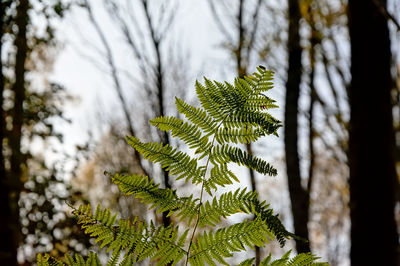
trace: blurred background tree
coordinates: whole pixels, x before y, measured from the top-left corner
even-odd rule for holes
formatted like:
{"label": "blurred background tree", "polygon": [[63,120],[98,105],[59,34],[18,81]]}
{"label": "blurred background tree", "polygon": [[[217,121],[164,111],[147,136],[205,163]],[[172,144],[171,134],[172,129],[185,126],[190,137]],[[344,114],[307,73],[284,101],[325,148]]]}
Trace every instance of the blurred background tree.
{"label": "blurred background tree", "polygon": [[[1,92],[0,141],[2,148],[0,155],[1,197],[0,206],[4,218],[0,227],[6,240],[0,247],[0,259],[7,265],[15,265],[17,261],[29,264],[34,254],[40,251],[51,251],[56,256],[68,250],[87,250],[93,244],[87,239],[83,239],[64,202],[87,201],[95,205],[100,202],[126,216],[154,217],[155,213],[145,211],[142,205],[119,195],[103,174],[104,170],[146,174],[160,179],[166,187],[177,187],[185,184],[171,184],[162,171],[149,165],[124,142],[125,135],[133,135],[148,141],[175,142],[165,135],[152,130],[145,121],[155,116],[173,114],[171,103],[163,101],[175,95],[188,101],[192,78],[203,75],[226,79],[263,65],[276,72],[276,86],[281,89],[276,96],[281,104],[285,102],[285,112],[276,114],[284,121],[284,142],[266,143],[247,149],[261,156],[268,156],[281,164],[280,175],[287,174],[287,182],[266,180],[249,172],[240,173],[244,178],[243,184],[258,190],[263,198],[279,206],[280,215],[294,232],[310,241],[291,243],[299,251],[310,251],[321,255],[333,265],[358,264],[357,243],[371,243],[355,236],[370,236],[369,229],[360,225],[357,219],[364,221],[372,206],[380,210],[384,205],[389,216],[394,213],[398,228],[400,223],[400,188],[398,174],[394,173],[393,161],[374,174],[372,168],[362,175],[353,173],[364,155],[376,155],[387,163],[393,159],[377,155],[393,150],[398,169],[400,158],[400,128],[399,7],[396,1],[290,0],[286,2],[250,0],[220,1],[90,0],[58,1],[20,0],[1,2],[1,34]],[[76,87],[83,104],[90,98],[95,100],[78,115],[86,122],[76,133],[61,125],[72,108],[66,104],[74,100],[70,92]],[[362,132],[377,132],[385,120],[388,137],[370,135],[368,140],[360,138],[354,130],[362,123],[352,117],[358,113],[361,120],[369,123]],[[373,40],[386,40],[383,48],[370,40],[370,33],[362,36],[363,30],[372,32],[379,24],[385,36]],[[360,102],[378,108],[378,96],[385,97],[385,114],[378,115],[378,110],[369,115]],[[398,236],[393,227],[393,219],[386,223],[382,218],[380,228],[391,228],[392,249],[398,247]],[[59,65],[75,54],[73,67],[79,75],[61,71]],[[349,203],[366,208],[363,215],[352,209],[351,220]],[[372,151],[375,143],[383,147],[383,138],[391,143],[385,144],[387,151]],[[369,23],[351,24],[347,17],[364,18]],[[79,135],[80,143],[65,142],[69,135]],[[367,191],[368,199],[357,199],[357,190]],[[276,147],[274,154],[265,154],[264,145]],[[394,189],[381,187],[378,180],[387,180]],[[378,71],[385,71],[385,82],[378,82]],[[58,73],[58,83],[52,80],[53,65]],[[358,62],[367,70],[349,69]],[[168,224],[166,215],[158,217],[158,222]],[[385,63],[374,61],[376,54],[382,59],[385,52]],[[354,141],[361,142],[356,146],[349,143],[350,131]],[[85,84],[95,88],[91,95]],[[369,148],[357,152],[354,147]],[[65,50],[61,42],[62,37],[66,43]],[[394,136],[389,132],[394,125]],[[365,118],[376,117],[373,122]],[[273,248],[264,252],[277,252]],[[362,111],[354,111],[357,105]],[[65,31],[72,26],[73,32]],[[356,49],[360,54],[352,55]],[[368,89],[353,91],[361,87]]]}
{"label": "blurred background tree", "polygon": [[[151,118],[157,116],[163,116],[171,112],[165,97],[169,95],[184,96],[184,90],[188,85],[184,70],[178,70],[178,67],[189,66],[190,62],[187,58],[183,59],[183,51],[179,51],[173,44],[177,41],[172,34],[175,19],[178,8],[178,1],[169,1],[160,5],[158,2],[145,0],[136,2],[107,0],[100,4],[85,0],[79,4],[86,12],[89,24],[94,29],[98,42],[90,41],[90,47],[97,47],[83,52],[86,59],[96,58],[92,61],[96,67],[104,66],[104,72],[110,79],[112,83],[110,89],[115,91],[119,104],[122,108],[122,114],[119,118],[114,114],[110,116],[99,110],[96,134],[103,131],[102,141],[90,144],[95,159],[90,161],[89,165],[81,167],[98,169],[96,173],[97,181],[109,185],[108,177],[98,174],[104,172],[105,161],[109,160],[110,153],[100,154],[96,151],[106,149],[120,156],[112,160],[118,164],[111,163],[108,170],[112,172],[129,170],[134,173],[142,173],[148,175],[161,172],[163,177],[161,182],[165,187],[170,188],[174,186],[168,179],[168,174],[162,169],[153,169],[148,165],[144,165],[139,154],[131,149],[124,141],[126,135],[143,137],[148,140],[159,140],[168,145],[171,141],[165,132],[155,132],[146,122]],[[132,215],[128,210],[134,210],[138,202],[121,202],[117,197],[113,200],[116,210],[124,209],[123,214]],[[117,38],[107,32],[105,25],[99,22],[97,13],[103,12],[110,22],[110,26],[116,34]],[[118,49],[126,49],[126,54],[121,61],[113,48],[117,39],[123,40],[117,43]],[[167,227],[170,218],[164,213],[161,220]],[[115,140],[116,147],[105,141]],[[146,214],[139,208],[134,213]],[[128,154],[130,159],[122,159]],[[118,165],[125,161],[125,165]],[[143,113],[145,107],[148,111]],[[98,190],[91,188],[94,192]],[[105,121],[107,126],[103,126]]]}
{"label": "blurred background tree", "polygon": [[[386,0],[376,1],[360,1],[349,0],[348,14],[351,51],[351,81],[349,94],[350,110],[351,115],[350,119],[349,144],[350,190],[351,238],[352,242],[350,256],[352,265],[372,265],[376,264],[395,265],[400,263],[399,238],[394,214],[395,202],[395,189],[398,182],[395,165],[395,140],[392,114],[393,110],[391,96],[393,85],[391,70],[392,55],[390,45],[390,38],[387,18],[384,12],[387,8]],[[365,253],[371,246],[367,244],[368,238],[365,233],[372,227],[379,228],[379,232],[373,240],[380,244],[373,246],[373,253],[366,258]],[[370,52],[369,58],[370,65],[365,65],[364,56]],[[371,215],[371,211],[379,209],[379,215]],[[379,127],[375,130],[370,130],[378,121]],[[379,53],[371,53],[371,51],[379,51]],[[373,95],[373,101],[370,100]]]}
{"label": "blurred background tree", "polygon": [[2,1],[1,5],[1,50],[2,60],[0,106],[2,106],[0,120],[0,140],[2,151],[0,158],[1,186],[1,201],[0,209],[2,213],[1,228],[4,240],[0,246],[0,260],[3,265],[31,264],[37,252],[49,252],[57,254],[57,250],[62,253],[75,247],[68,242],[76,237],[83,245],[88,244],[88,238],[83,235],[78,227],[66,216],[64,201],[69,198],[71,189],[65,178],[72,173],[66,173],[62,163],[63,156],[56,157],[52,160],[47,159],[59,151],[51,146],[62,142],[62,135],[54,130],[53,124],[68,120],[63,115],[63,103],[72,99],[64,87],[49,80],[47,76],[51,69],[59,48],[55,35],[54,20],[62,18],[69,5],[60,1],[47,2],[22,0],[20,1]]}

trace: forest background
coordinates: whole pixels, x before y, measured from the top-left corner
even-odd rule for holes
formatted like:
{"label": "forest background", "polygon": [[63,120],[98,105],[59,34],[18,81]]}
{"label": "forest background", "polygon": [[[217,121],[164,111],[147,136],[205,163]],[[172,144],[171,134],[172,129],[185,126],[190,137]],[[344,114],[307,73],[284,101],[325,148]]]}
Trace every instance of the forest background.
{"label": "forest background", "polygon": [[[255,189],[270,203],[289,229],[310,242],[293,242],[288,245],[299,252],[314,252],[333,265],[369,265],[383,258],[391,265],[399,262],[400,191],[398,173],[400,164],[400,91],[399,68],[400,7],[397,1],[292,0],[284,1],[244,0],[227,1],[85,0],[46,1],[42,0],[1,0],[1,101],[0,142],[3,146],[0,160],[1,192],[0,209],[4,218],[0,222],[0,231],[5,240],[0,245],[0,260],[8,265],[30,265],[38,252],[48,252],[54,256],[76,251],[83,253],[96,248],[76,224],[65,201],[73,203],[88,202],[119,211],[124,218],[134,215],[167,223],[169,218],[144,209],[142,204],[119,195],[103,172],[144,173],[158,178],[165,187],[185,187],[185,183],[172,183],[163,171],[147,163],[125,143],[124,136],[133,135],[147,141],[151,140],[180,145],[175,140],[150,128],[147,121],[158,115],[175,115],[172,100],[175,95],[193,103],[193,83],[204,76],[218,80],[247,75],[260,64],[275,72],[275,88],[272,95],[281,107],[275,115],[285,123],[280,136],[256,146],[246,146],[247,151],[267,159],[279,168],[278,178],[266,178],[251,171],[240,173],[242,180],[240,185]],[[270,252],[277,256],[282,252],[277,245],[268,249],[251,251],[259,258]],[[377,257],[365,257],[366,250],[373,250]]]}

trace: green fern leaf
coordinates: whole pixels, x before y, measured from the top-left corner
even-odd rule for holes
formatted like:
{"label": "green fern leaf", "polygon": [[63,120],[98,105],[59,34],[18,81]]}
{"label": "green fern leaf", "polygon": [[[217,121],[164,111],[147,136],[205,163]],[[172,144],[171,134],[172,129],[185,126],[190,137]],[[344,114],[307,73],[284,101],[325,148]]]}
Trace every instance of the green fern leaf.
{"label": "green fern leaf", "polygon": [[217,164],[211,169],[210,173],[210,177],[208,179],[204,181],[204,188],[207,192],[208,194],[212,195],[212,193],[211,189],[217,190],[218,186],[225,187],[225,185],[228,185],[233,184],[233,180],[237,182],[239,182],[238,178],[235,175],[232,171],[228,170],[227,164]]}
{"label": "green fern leaf", "polygon": [[285,244],[286,240],[292,238],[296,238],[296,237],[293,233],[288,232],[280,220],[278,216],[273,214],[273,210],[269,208],[269,205],[264,202],[260,202],[257,197],[252,201],[251,205],[253,209],[252,211],[256,214],[256,216],[263,220],[270,230],[274,235],[276,239],[280,244],[282,248]]}
{"label": "green fern leaf", "polygon": [[229,109],[223,108],[225,104],[222,96],[216,87],[212,82],[205,78],[204,78],[207,88],[197,81],[195,85],[198,98],[201,102],[201,106],[214,118],[216,122],[224,120],[228,113]]}
{"label": "green fern leaf", "polygon": [[77,264],[72,256],[71,256],[67,254],[64,256],[64,257],[67,264],[68,265],[73,265]]}
{"label": "green fern leaf", "polygon": [[272,166],[268,163],[261,159],[248,153],[237,147],[226,145],[215,145],[212,150],[210,157],[211,162],[220,164],[225,163],[233,162],[239,165],[244,165],[251,169],[252,169],[262,174],[266,174],[272,176],[277,176],[277,170]]}
{"label": "green fern leaf", "polygon": [[236,252],[246,250],[246,247],[261,246],[270,241],[273,237],[267,226],[259,218],[252,221],[246,221],[242,223],[235,224],[226,228],[221,228],[214,232],[206,232],[199,236],[196,241],[191,247],[189,261],[192,265],[203,265],[208,262],[211,265],[216,265],[214,261],[216,261],[220,264],[228,265],[224,258],[231,257],[235,251]]}
{"label": "green fern leaf", "polygon": [[256,111],[260,111],[272,109],[278,107],[275,103],[276,101],[262,94],[260,95],[252,95],[242,107],[244,110],[253,112]]}
{"label": "green fern leaf", "polygon": [[45,254],[43,255],[39,253],[37,256],[37,265],[40,266],[61,266],[65,265],[65,264],[58,260],[50,256],[51,255]]}
{"label": "green fern leaf", "polygon": [[91,253],[90,251],[89,256],[86,262],[86,266],[101,266],[100,260],[99,259],[96,253],[92,252]]}
{"label": "green fern leaf", "polygon": [[248,144],[248,143],[257,141],[260,137],[264,136],[265,134],[264,130],[259,129],[255,129],[252,127],[243,127],[239,129],[235,129],[224,127],[220,127],[216,133],[215,136],[216,136],[216,140],[221,144],[228,143],[226,142],[240,143],[244,143]]}
{"label": "green fern leaf", "polygon": [[128,143],[146,158],[153,162],[158,163],[172,174],[177,175],[177,180],[185,178],[185,181],[192,180],[193,184],[198,184],[202,182],[203,171],[197,168],[197,159],[191,159],[191,157],[185,153],[177,150],[169,145],[165,145],[153,142],[148,143],[144,143],[140,142],[137,138],[133,137],[127,137]]}
{"label": "green fern leaf", "polygon": [[[261,137],[272,134],[276,135],[281,122],[269,114],[268,110],[277,107],[276,102],[263,93],[272,88],[273,73],[260,67],[257,72],[250,76],[242,78],[236,78],[233,83],[212,81],[204,77],[204,85],[196,81],[195,88],[202,107],[194,107],[176,97],[176,105],[179,112],[185,116],[185,120],[172,117],[159,117],[151,120],[151,124],[185,142],[197,158],[170,146],[152,142],[144,143],[134,137],[127,137],[128,143],[147,159],[159,164],[177,179],[184,179],[196,185],[201,184],[201,190],[199,199],[193,196],[183,197],[178,196],[177,191],[169,188],[162,188],[147,176],[115,174],[106,173],[125,195],[132,195],[151,208],[157,208],[157,212],[168,212],[168,216],[187,221],[188,229],[182,233],[177,226],[157,226],[152,222],[141,221],[136,217],[131,220],[119,219],[110,210],[97,207],[94,213],[89,205],[82,205],[73,210],[84,232],[92,237],[111,254],[107,265],[133,265],[148,258],[157,265],[174,265],[186,257],[186,264],[197,265],[227,265],[226,258],[233,256],[233,252],[239,252],[255,246],[263,246],[274,238],[283,246],[288,238],[297,238],[285,229],[278,217],[266,203],[258,200],[258,194],[254,191],[239,189],[214,196],[214,190],[240,181],[228,167],[229,162],[245,166],[262,174],[274,176],[278,173],[275,168],[263,160],[229,144],[245,144],[256,141]],[[38,265],[74,265],[100,265],[98,258],[94,253],[90,253],[87,259],[78,254],[74,257],[66,255],[63,261],[58,261],[47,255],[37,257]],[[260,265],[326,265],[316,263],[317,258],[309,254],[300,254],[290,259],[289,252],[279,259],[272,262],[271,255],[264,259]],[[201,235],[196,235],[198,227],[215,226],[223,219],[240,212],[254,216],[254,220],[246,221],[213,231],[204,231]],[[254,257],[238,264],[242,266],[254,264]],[[205,191],[213,198],[207,201],[203,199]]]}
{"label": "green fern leaf", "polygon": [[137,175],[124,175],[116,174],[112,177],[112,181],[119,186],[119,188],[124,194],[129,195],[133,195],[144,203],[148,204],[150,209],[158,207],[158,212],[170,211],[170,215],[176,210],[181,207],[181,203],[177,195],[175,190],[167,189],[160,189],[159,184],[155,184],[151,178],[150,180],[147,176]]}
{"label": "green fern leaf", "polygon": [[250,123],[259,125],[265,132],[265,134],[269,135],[272,134],[277,135],[277,130],[282,126],[281,121],[278,120],[273,117],[269,114],[258,111],[249,111],[244,109],[240,109],[238,110],[234,110],[236,111],[231,114],[231,118],[233,118],[246,123]]}
{"label": "green fern leaf", "polygon": [[86,260],[79,254],[75,254],[75,259],[71,256],[67,254],[64,257],[65,264],[62,262],[51,257],[47,254],[43,256],[40,254],[38,254],[37,259],[37,265],[40,266],[62,266],[66,264],[66,265],[71,266],[101,266],[100,260],[99,260],[98,256],[94,252],[90,252]]}
{"label": "green fern leaf", "polygon": [[199,199],[193,199],[193,195],[186,197],[178,197],[175,190],[169,189],[163,189],[159,188],[159,184],[155,184],[153,180],[141,175],[125,175],[115,174],[112,178],[113,182],[118,185],[120,190],[127,195],[132,195],[139,199],[144,203],[150,205],[148,209],[158,207],[157,212],[169,211],[168,217],[176,212],[177,217],[181,217],[181,219],[189,218],[189,224],[197,213]]}
{"label": "green fern leaf", "polygon": [[208,142],[208,136],[202,136],[201,131],[195,125],[187,123],[182,120],[178,118],[172,117],[158,117],[150,121],[153,126],[157,126],[160,130],[167,131],[171,131],[173,137],[177,137],[186,143],[190,147],[188,148],[196,149],[196,153],[202,153],[207,152],[210,148],[212,144]]}
{"label": "green fern leaf", "polygon": [[186,118],[194,124],[200,127],[205,133],[209,134],[214,132],[217,126],[217,124],[212,117],[210,117],[204,109],[194,107],[186,103],[182,100],[178,98],[176,98],[176,104],[178,111],[186,116]]}
{"label": "green fern leaf", "polygon": [[281,245],[282,246],[284,245],[286,240],[295,236],[287,231],[281,222],[277,215],[273,215],[273,210],[264,202],[259,202],[257,193],[252,191],[248,192],[244,189],[237,189],[234,193],[230,192],[224,193],[218,198],[213,198],[212,203],[206,200],[200,209],[199,222],[199,226],[202,227],[209,225],[214,226],[219,223],[221,219],[240,212],[248,214],[254,214],[262,220]]}
{"label": "green fern leaf", "polygon": [[251,259],[247,259],[238,264],[238,266],[253,266],[253,264],[255,260],[255,258],[249,258]]}
{"label": "green fern leaf", "polygon": [[260,262],[260,266],[306,266],[304,265],[311,266],[329,266],[329,264],[328,263],[320,262],[316,262],[319,258],[314,255],[307,253],[301,253],[290,259],[291,250],[287,252],[279,259],[272,261],[271,254]]}
{"label": "green fern leaf", "polygon": [[222,109],[227,109],[226,115],[227,114],[229,114],[233,110],[239,108],[246,102],[246,97],[250,94],[252,93],[251,88],[247,86],[248,90],[248,93],[243,95],[240,94],[241,88],[236,87],[236,88],[229,83],[228,82],[222,83],[221,83],[217,81],[212,82],[206,79],[205,78],[205,83],[208,89],[209,88],[214,88],[219,91],[222,96],[221,101],[223,104],[219,107]]}
{"label": "green fern leaf", "polygon": [[215,198],[211,201],[205,201],[200,210],[199,221],[199,226],[203,227],[207,225],[214,226],[220,222],[222,218],[226,218],[231,215],[242,212],[247,214],[251,213],[252,209],[251,205],[253,200],[258,196],[254,191],[247,192],[247,188],[241,189],[240,188],[233,192],[232,191],[221,194],[219,198]]}
{"label": "green fern leaf", "polygon": [[259,94],[263,92],[265,92],[273,88],[273,82],[272,84],[273,76],[274,72],[258,67],[257,68],[257,72],[255,72],[251,75],[244,78],[249,84],[251,84],[254,89],[255,94]]}
{"label": "green fern leaf", "polygon": [[[102,210],[98,207],[93,215],[89,204],[74,210],[74,214],[78,216],[78,223],[82,224],[82,228],[84,228],[85,232],[96,238],[96,242],[102,242],[101,246],[108,246],[107,251],[113,251],[110,259],[107,265],[116,265],[121,255],[124,254],[122,260],[125,264],[130,261],[140,261],[148,257],[159,260],[157,265],[165,265],[171,262],[179,262],[187,252],[183,249],[184,241],[181,236],[178,240],[178,228],[172,226],[165,228],[162,226],[156,227],[151,222],[150,226],[136,218],[132,221],[121,219],[118,221],[118,225],[115,225],[115,215],[111,215],[109,210]],[[185,239],[187,234],[186,231],[182,235]],[[160,260],[166,263],[159,263]]]}

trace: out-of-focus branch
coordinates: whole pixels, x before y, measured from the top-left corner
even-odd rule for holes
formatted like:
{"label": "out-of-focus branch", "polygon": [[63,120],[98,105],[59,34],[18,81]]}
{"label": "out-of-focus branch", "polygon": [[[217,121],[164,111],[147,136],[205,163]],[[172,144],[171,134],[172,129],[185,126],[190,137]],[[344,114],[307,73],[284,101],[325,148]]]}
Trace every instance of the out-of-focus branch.
{"label": "out-of-focus branch", "polygon": [[[147,0],[141,0],[142,4],[148,26],[151,36],[151,40],[153,44],[156,57],[156,62],[154,68],[156,76],[156,80],[157,96],[159,110],[157,116],[165,116],[164,97],[164,76],[162,60],[161,55],[161,49],[160,45],[163,39],[164,35],[157,34],[154,27],[147,4],[148,4]],[[167,188],[171,188],[172,186],[169,180],[169,175],[168,171],[163,170],[164,182],[164,186]],[[168,134],[165,131],[160,133],[161,141],[164,144],[169,145],[170,143]],[[163,212],[163,222],[164,226],[170,225],[170,218],[167,214],[167,212]]]}
{"label": "out-of-focus branch", "polygon": [[[165,39],[165,36],[168,32],[176,17],[176,12],[174,11],[178,10],[178,2],[176,2],[175,5],[171,5],[171,7],[165,6],[161,12],[161,14],[166,14],[166,17],[162,16],[160,16],[159,22],[157,26],[159,34],[159,39],[161,40]],[[174,2],[172,1],[166,1],[166,3],[172,3]]]}
{"label": "out-of-focus branch", "polygon": [[395,26],[398,32],[399,30],[400,32],[400,25],[399,23],[393,15],[388,11],[386,7],[382,5],[379,1],[375,0],[372,0],[373,3],[385,17],[387,20],[392,22]]}
{"label": "out-of-focus branch", "polygon": [[309,114],[308,118],[308,122],[309,128],[308,127],[309,135],[309,164],[307,186],[307,190],[310,195],[314,176],[315,160],[315,152],[314,141],[315,137],[314,120],[314,106],[316,101],[315,74],[315,70],[316,66],[315,61],[315,47],[317,44],[313,39],[313,35],[315,34],[315,30],[312,24],[311,26],[312,30],[311,36],[312,35],[311,45],[309,53],[311,71],[309,77],[310,99],[310,103],[308,113]]}
{"label": "out-of-focus branch", "polygon": [[[132,32],[129,27],[126,21],[123,17],[120,11],[120,7],[114,2],[110,0],[106,0],[106,4],[108,7],[107,9],[112,18],[115,20],[125,39],[128,46],[131,50],[134,56],[137,60],[141,76],[147,82],[141,82],[141,86],[147,94],[148,98],[152,98],[151,95],[153,92],[149,84],[148,80],[154,79],[155,73],[152,73],[152,69],[150,61],[147,55],[139,47],[134,37]],[[136,25],[137,21],[133,19],[133,25],[137,30],[139,38],[140,40],[140,36],[144,37],[142,31],[138,25]],[[133,14],[129,15],[134,18]]]}
{"label": "out-of-focus branch", "polygon": [[[329,70],[329,63],[325,53],[323,51],[322,54],[322,61],[324,68],[327,80],[332,93],[335,104],[336,111],[336,115],[334,115],[335,119],[336,119],[338,124],[341,125],[343,130],[347,130],[346,129],[344,125],[344,116],[341,108],[339,102],[339,97],[337,92],[338,90],[333,81],[333,79]],[[347,87],[347,85],[343,88],[345,92]],[[342,84],[345,84],[346,81],[342,80]]]}
{"label": "out-of-focus branch", "polygon": [[[336,71],[341,78],[342,83],[344,88],[345,88],[346,97],[348,97],[349,83],[348,79],[346,77],[345,72],[347,71],[343,71],[338,64],[332,64],[330,65],[334,66]],[[329,33],[326,37],[326,38],[331,40],[331,44],[332,44],[334,48],[333,50],[335,53],[335,58],[341,58],[342,53],[341,52],[337,42],[334,37],[334,35],[333,33]],[[326,53],[327,52],[323,53],[326,54]]]}
{"label": "out-of-focus branch", "polygon": [[224,25],[219,14],[218,15],[217,10],[213,0],[208,0],[208,3],[213,16],[215,22],[221,33],[224,34],[225,38],[227,39],[227,43],[231,43],[230,44],[234,42],[232,37],[227,29]]}
{"label": "out-of-focus branch", "polygon": [[258,0],[253,14],[252,15],[253,20],[251,21],[253,22],[251,28],[249,36],[249,38],[247,46],[247,53],[248,57],[250,55],[250,51],[254,48],[254,45],[256,34],[258,30],[259,21],[258,20],[261,8],[263,2],[262,0]]}
{"label": "out-of-focus branch", "polygon": [[[88,13],[89,18],[97,33],[106,51],[106,58],[108,63],[111,70],[111,76],[113,80],[115,89],[118,95],[123,111],[127,124],[129,132],[132,136],[135,136],[135,131],[133,127],[132,120],[128,108],[127,104],[123,95],[122,89],[118,75],[112,52],[109,44],[106,38],[104,33],[100,27],[93,14],[91,6],[88,0],[84,0],[85,6]],[[140,158],[140,154],[135,150],[135,158],[143,173],[143,174],[147,175],[147,173],[141,162]]]}

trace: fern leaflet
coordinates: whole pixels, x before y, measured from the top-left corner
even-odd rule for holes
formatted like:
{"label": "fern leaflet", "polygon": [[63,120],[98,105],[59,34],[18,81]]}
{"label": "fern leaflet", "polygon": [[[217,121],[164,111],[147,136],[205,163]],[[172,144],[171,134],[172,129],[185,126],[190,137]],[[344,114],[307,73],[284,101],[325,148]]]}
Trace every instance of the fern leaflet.
{"label": "fern leaflet", "polygon": [[[179,112],[184,115],[184,119],[168,116],[151,119],[151,124],[161,130],[168,132],[185,143],[192,153],[186,153],[171,146],[153,142],[145,143],[134,137],[127,137],[128,143],[148,160],[159,164],[178,180],[183,179],[201,187],[200,196],[179,196],[176,189],[162,188],[147,176],[106,173],[125,195],[134,196],[151,209],[156,208],[158,212],[167,212],[173,222],[185,220],[188,228],[181,233],[178,226],[158,226],[151,222],[141,221],[136,217],[131,220],[120,219],[109,210],[98,207],[93,213],[90,205],[82,205],[73,211],[84,231],[111,254],[107,265],[132,265],[147,258],[158,265],[176,264],[185,258],[187,265],[227,265],[226,259],[236,253],[256,246],[260,247],[276,238],[282,247],[286,240],[297,237],[286,230],[278,217],[265,201],[259,201],[257,192],[243,189],[222,193],[218,196],[214,195],[217,189],[241,181],[228,167],[230,163],[248,167],[263,175],[277,176],[277,170],[267,162],[246,152],[233,144],[247,144],[267,135],[277,135],[281,122],[269,114],[267,110],[277,107],[275,101],[264,94],[272,88],[272,72],[259,67],[253,75],[243,78],[236,78],[233,83],[212,81],[204,77],[204,85],[197,81],[194,88],[202,107],[195,107],[176,97],[175,103]],[[67,255],[63,261],[56,260],[47,255],[37,257],[38,265],[99,265],[98,257],[93,253],[86,259],[79,255],[74,258]],[[316,257],[309,254],[300,254],[290,259],[287,252],[282,258],[272,261],[270,256],[261,261],[261,265],[325,265],[315,263]],[[254,220],[248,220],[215,230],[206,230],[200,234],[196,234],[198,227],[216,226],[224,219],[239,212],[254,216]],[[251,258],[240,263],[241,266],[253,265],[255,259]],[[213,198],[209,200],[202,199],[206,192]]]}

